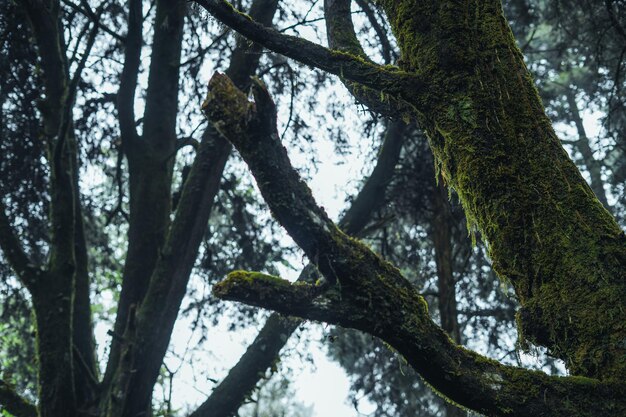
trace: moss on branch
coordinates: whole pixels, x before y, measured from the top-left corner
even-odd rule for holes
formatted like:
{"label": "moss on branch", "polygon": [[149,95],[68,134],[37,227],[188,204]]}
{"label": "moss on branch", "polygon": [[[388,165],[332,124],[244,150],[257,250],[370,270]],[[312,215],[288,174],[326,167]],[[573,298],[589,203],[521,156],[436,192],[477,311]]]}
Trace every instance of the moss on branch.
{"label": "moss on branch", "polygon": [[[503,365],[454,344],[445,332],[430,319],[425,301],[395,267],[380,258],[362,243],[343,234],[328,218],[324,212],[315,202],[309,190],[292,167],[275,130],[275,113],[266,90],[257,89],[256,108],[246,102],[246,111],[239,112],[239,128],[224,129],[225,134],[238,149],[255,177],[263,195],[276,217],[326,277],[337,280],[339,284],[322,293],[323,287],[293,284],[277,277],[238,270],[214,288],[215,294],[225,299],[235,300],[312,320],[320,320],[362,330],[383,339],[404,356],[412,367],[439,392],[462,405],[488,415],[526,416],[531,415],[560,416],[612,416],[626,413],[626,403],[613,398],[625,398],[626,388],[622,382],[606,382],[575,378],[554,378],[541,373]],[[226,86],[227,78],[216,84],[232,97],[244,97]]]}

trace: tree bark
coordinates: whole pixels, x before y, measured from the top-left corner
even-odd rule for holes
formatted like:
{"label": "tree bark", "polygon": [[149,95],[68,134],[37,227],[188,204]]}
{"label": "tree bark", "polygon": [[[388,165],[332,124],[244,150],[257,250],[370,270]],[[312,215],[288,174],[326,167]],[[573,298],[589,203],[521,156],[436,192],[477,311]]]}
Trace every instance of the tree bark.
{"label": "tree bark", "polygon": [[449,1],[426,3],[407,0],[402,2],[383,1],[383,5],[398,39],[408,70],[417,72],[429,80],[430,91],[421,110],[420,118],[429,136],[432,150],[444,178],[459,194],[470,224],[478,228],[487,242],[494,269],[501,278],[511,282],[523,307],[518,318],[522,336],[535,343],[547,346],[553,354],[564,359],[571,373],[604,379],[622,378],[626,375],[624,322],[626,312],[623,295],[625,291],[626,238],[616,222],[602,206],[563,149],[551,126],[498,1],[488,1],[470,7]]}

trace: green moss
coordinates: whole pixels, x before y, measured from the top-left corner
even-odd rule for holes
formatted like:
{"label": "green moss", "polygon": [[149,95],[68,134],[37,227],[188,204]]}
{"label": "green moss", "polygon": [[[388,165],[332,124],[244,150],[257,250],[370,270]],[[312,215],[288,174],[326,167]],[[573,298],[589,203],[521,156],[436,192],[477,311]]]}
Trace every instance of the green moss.
{"label": "green moss", "polygon": [[287,280],[274,276],[258,272],[253,272],[241,270],[231,272],[227,275],[226,279],[221,282],[216,284],[213,288],[213,292],[218,296],[226,294],[235,286],[240,286],[244,285],[250,288],[264,288],[269,285],[274,286],[290,287],[292,284]]}
{"label": "green moss", "polygon": [[250,21],[253,21],[252,17],[249,15],[243,12],[242,12],[233,6],[230,2],[226,1],[223,1],[223,3],[229,7],[233,13],[235,13],[245,18]]}
{"label": "green moss", "polygon": [[435,159],[436,169],[447,185],[456,191],[465,210],[470,232],[476,228],[487,243],[494,270],[504,282],[510,282],[524,308],[519,315],[520,333],[530,341],[547,346],[554,355],[564,359],[572,373],[608,379],[626,377],[626,267],[626,238],[612,217],[601,205],[561,146],[544,111],[538,94],[498,2],[478,2],[471,6],[450,1],[432,2],[381,0],[381,4],[388,16],[402,52],[403,69],[418,71],[437,94],[415,103],[420,110],[418,117],[425,128]]}

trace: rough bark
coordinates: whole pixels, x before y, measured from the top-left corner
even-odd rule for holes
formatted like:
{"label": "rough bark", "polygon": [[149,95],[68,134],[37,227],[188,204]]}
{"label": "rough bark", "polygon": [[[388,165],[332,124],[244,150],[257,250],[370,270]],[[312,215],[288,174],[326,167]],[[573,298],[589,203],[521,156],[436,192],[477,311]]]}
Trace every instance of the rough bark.
{"label": "rough bark", "polygon": [[[384,0],[379,3],[388,17],[401,49],[404,71],[390,73],[381,67],[384,77],[364,79],[362,71],[368,65],[362,58],[341,54],[343,60],[332,59],[337,53],[301,41],[286,45],[289,38],[262,27],[239,15],[219,0],[200,0],[200,4],[228,25],[271,49],[369,87],[383,90],[410,103],[427,134],[438,168],[444,179],[459,195],[471,227],[476,227],[487,242],[494,269],[502,279],[512,283],[522,307],[517,319],[522,339],[548,347],[551,354],[564,359],[571,373],[609,380],[626,376],[626,305],[626,235],[603,207],[563,149],[544,111],[541,101],[505,18],[500,1],[492,0],[471,4],[448,1],[429,2]],[[397,83],[403,90],[385,88],[397,77],[414,83]]]}
{"label": "rough bark", "polygon": [[220,297],[272,309],[282,313],[359,329],[381,338],[395,348],[424,379],[442,394],[462,405],[487,415],[608,416],[626,412],[626,405],[622,399],[626,391],[626,386],[619,381],[605,382],[579,377],[557,378],[542,373],[503,365],[454,344],[445,332],[430,319],[426,302],[398,270],[370,251],[366,246],[342,233],[315,202],[310,191],[291,166],[286,151],[278,139],[275,123],[275,109],[266,90],[260,86],[255,87],[255,104],[248,102],[246,95],[237,90],[226,77],[217,74],[211,79],[209,95],[203,106],[213,124],[235,145],[250,168],[264,197],[275,217],[327,278],[340,284],[336,286],[292,284],[279,278],[257,273],[238,271],[229,275],[228,279],[214,287],[214,293]]}
{"label": "rough bark", "polygon": [[599,202],[561,146],[545,113],[531,78],[505,18],[499,1],[489,1],[470,6],[446,2],[427,4],[409,0],[402,2],[383,1],[383,5],[397,37],[408,68],[428,78],[431,92],[419,115],[429,136],[432,150],[444,178],[459,194],[469,221],[479,229],[487,242],[494,269],[501,278],[511,282],[522,305],[519,320],[522,337],[548,347],[553,354],[564,359],[571,373],[605,379],[620,379],[626,374],[624,311],[626,238],[615,221]]}

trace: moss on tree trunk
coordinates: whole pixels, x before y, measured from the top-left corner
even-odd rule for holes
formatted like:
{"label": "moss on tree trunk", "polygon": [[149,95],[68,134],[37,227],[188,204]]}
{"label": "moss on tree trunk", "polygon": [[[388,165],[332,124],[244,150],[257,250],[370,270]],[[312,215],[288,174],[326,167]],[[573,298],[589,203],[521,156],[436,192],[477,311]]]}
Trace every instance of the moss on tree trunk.
{"label": "moss on tree trunk", "polygon": [[512,284],[523,307],[518,315],[522,339],[548,347],[552,354],[563,359],[572,373],[601,379],[624,378],[626,374],[626,278],[624,268],[626,261],[626,238],[614,219],[598,200],[562,147],[545,112],[529,72],[503,13],[500,1],[467,2],[443,1],[432,2],[385,0],[381,2],[400,44],[405,69],[423,76],[433,94],[419,94],[420,119],[428,135],[438,168],[446,183],[459,194],[471,226],[480,230],[488,245],[494,269],[502,279]]}

